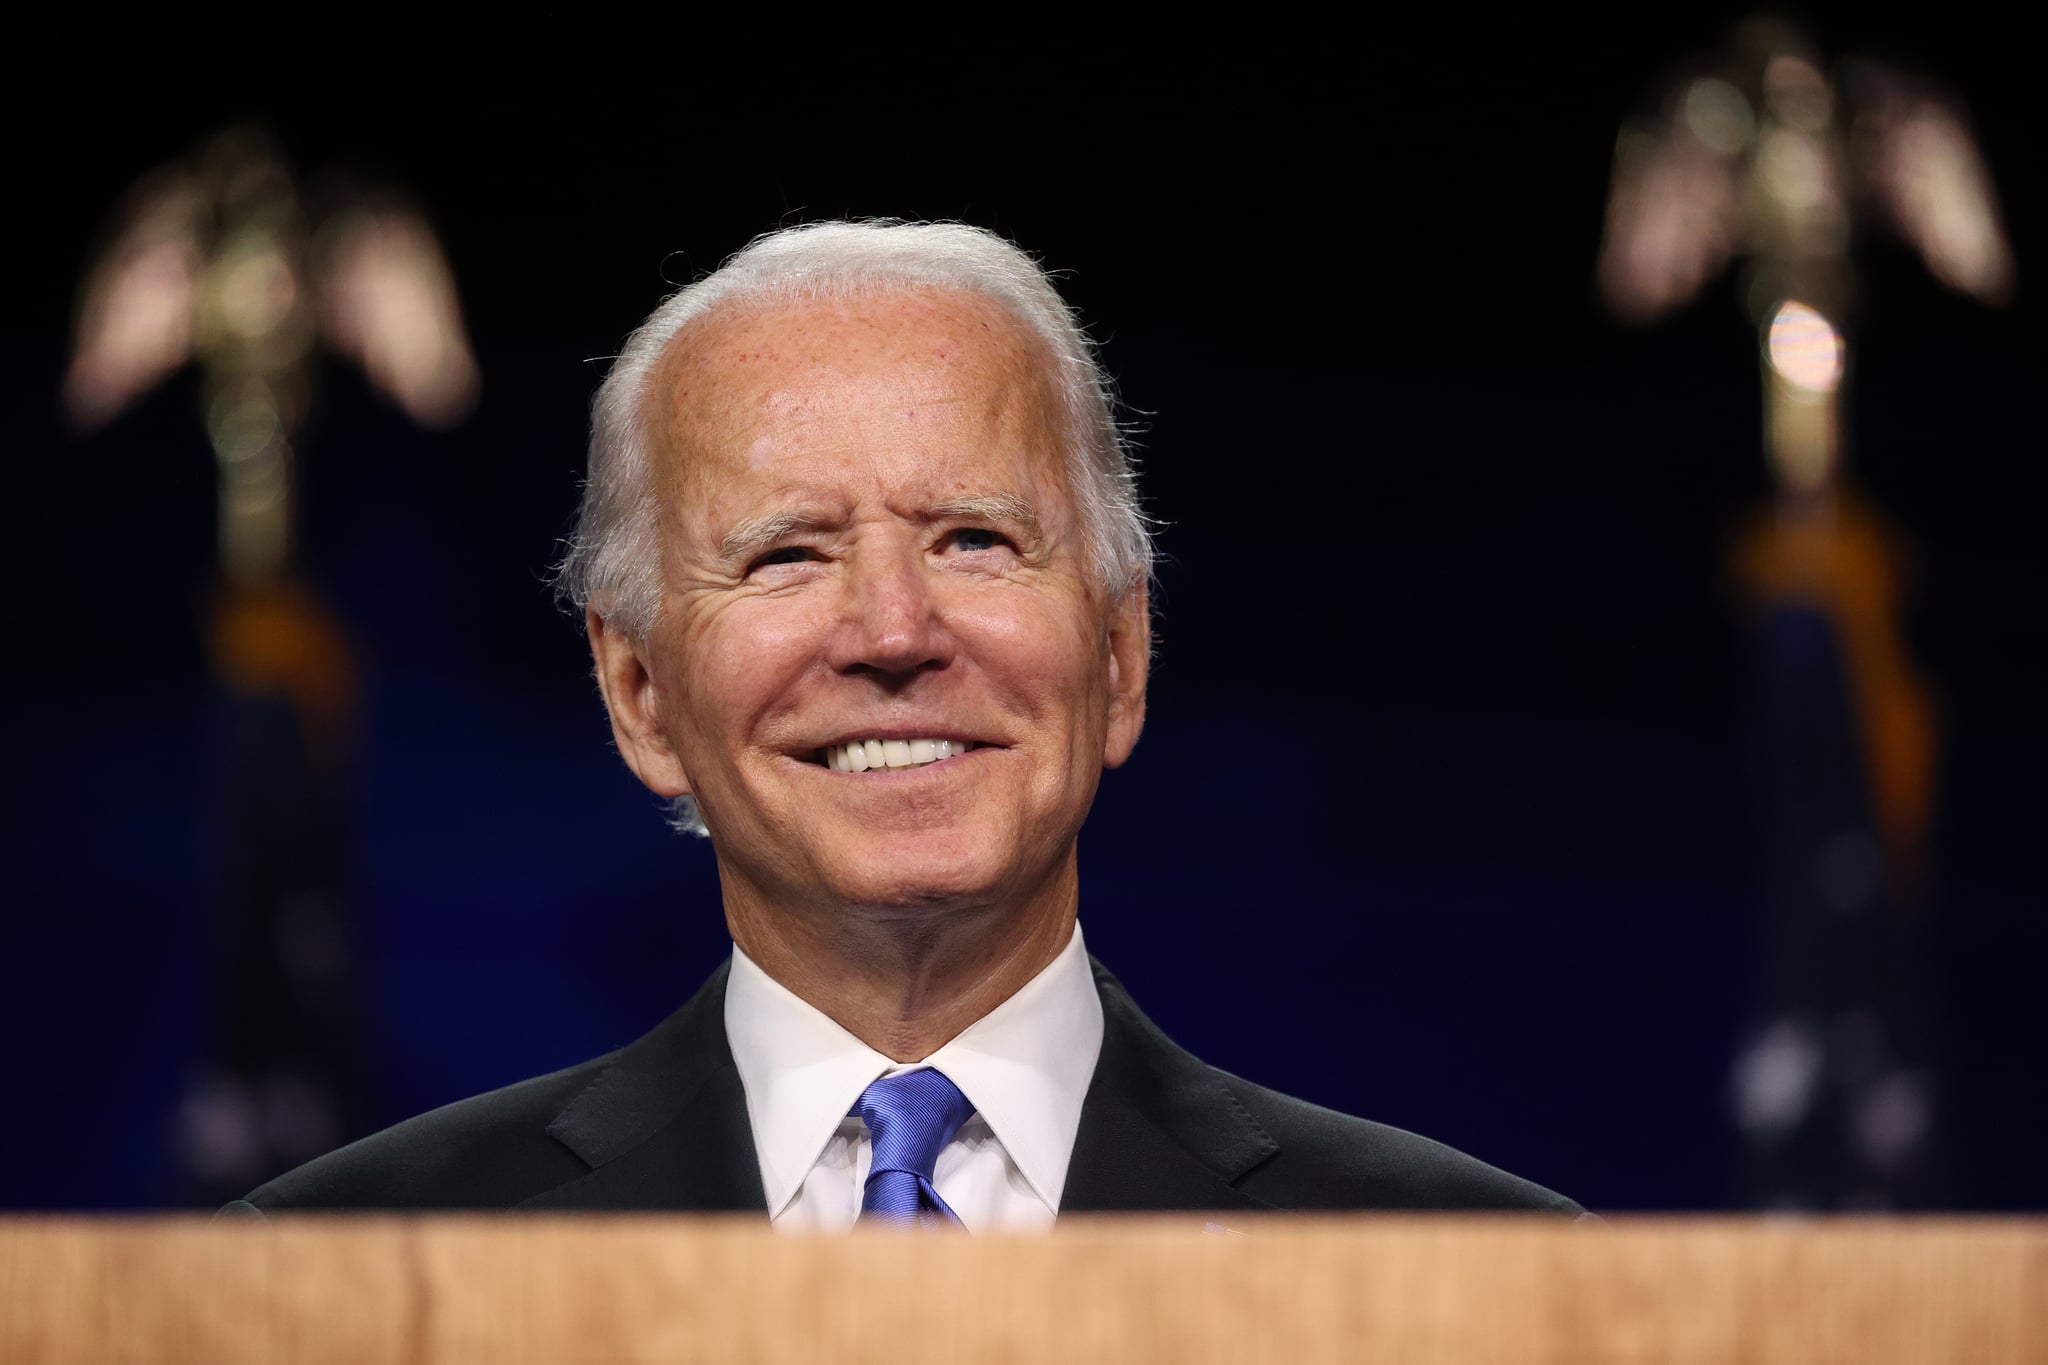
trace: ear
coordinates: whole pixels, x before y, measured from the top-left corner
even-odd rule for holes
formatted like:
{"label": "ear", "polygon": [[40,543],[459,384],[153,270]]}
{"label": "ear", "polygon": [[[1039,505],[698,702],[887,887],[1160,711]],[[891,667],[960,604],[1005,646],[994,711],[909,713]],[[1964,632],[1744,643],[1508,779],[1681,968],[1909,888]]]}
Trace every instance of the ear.
{"label": "ear", "polygon": [[661,728],[659,710],[662,698],[651,668],[646,645],[609,622],[594,608],[586,608],[586,629],[598,681],[612,724],[616,747],[630,769],[655,794],[667,798],[690,794],[690,786],[680,761]]}
{"label": "ear", "polygon": [[1130,757],[1144,724],[1151,643],[1148,587],[1142,580],[1113,606],[1108,641],[1110,700],[1104,754],[1104,767],[1118,768]]}

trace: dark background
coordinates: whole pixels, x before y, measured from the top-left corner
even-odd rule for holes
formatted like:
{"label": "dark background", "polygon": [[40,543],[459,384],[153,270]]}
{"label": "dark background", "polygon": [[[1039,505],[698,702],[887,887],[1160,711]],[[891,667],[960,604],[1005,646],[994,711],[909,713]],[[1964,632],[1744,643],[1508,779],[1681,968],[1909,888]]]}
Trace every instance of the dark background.
{"label": "dark background", "polygon": [[[699,44],[677,31],[505,56],[344,49],[180,58],[152,74],[80,83],[15,145],[2,391],[14,609],[0,727],[11,772],[0,1007],[12,1117],[0,1142],[0,1207],[118,1209],[180,1202],[171,1135],[182,1086],[209,1044],[209,679],[202,637],[213,557],[213,470],[187,373],[91,438],[66,435],[56,406],[77,279],[128,183],[233,120],[264,119],[305,170],[339,166],[410,189],[445,239],[485,378],[480,410],[450,434],[423,434],[331,359],[302,446],[305,568],[362,655],[366,716],[349,827],[370,1126],[600,1052],[641,1033],[691,991],[726,947],[708,846],[672,835],[611,751],[577,625],[555,611],[542,580],[573,515],[588,399],[622,337],[663,294],[777,223],[848,214],[962,218],[1003,231],[1061,272],[1141,424],[1145,490],[1161,532],[1160,651],[1144,744],[1105,784],[1082,847],[1087,941],[1172,1035],[1212,1062],[1287,1091],[1433,1135],[1605,1210],[1730,1208],[1741,1185],[1727,1074],[1760,972],[1752,639],[1725,564],[1734,527],[1766,497],[1754,339],[1725,277],[1679,318],[1636,332],[1606,322],[1591,287],[1614,132],[1674,62],[1723,38],[1726,17],[1703,13],[1594,26],[1441,22],[1112,46],[1047,37],[947,50],[801,35],[808,56]],[[2048,1208],[2041,969],[2048,956],[2041,775],[2048,770],[2048,564],[2040,524],[2038,76],[2014,45],[1945,11],[1940,31],[1872,18],[1815,24],[1826,49],[1883,55],[1942,79],[1971,103],[2021,264],[2016,306],[1993,313],[1942,292],[1901,247],[1865,244],[1868,301],[1849,394],[1854,464],[1871,496],[1918,546],[1909,635],[1941,702],[1944,742],[1925,978],[1936,996],[1960,1208]]]}

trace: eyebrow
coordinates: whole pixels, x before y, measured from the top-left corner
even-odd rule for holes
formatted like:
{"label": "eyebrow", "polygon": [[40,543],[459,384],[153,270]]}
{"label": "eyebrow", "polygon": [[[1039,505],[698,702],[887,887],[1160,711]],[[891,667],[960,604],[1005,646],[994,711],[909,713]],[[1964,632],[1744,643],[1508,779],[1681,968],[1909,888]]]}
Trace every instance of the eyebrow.
{"label": "eyebrow", "polygon": [[933,506],[922,518],[928,521],[965,519],[1014,524],[1031,540],[1043,539],[1043,528],[1039,516],[1029,502],[1014,494],[1004,492],[964,496],[944,501]]}
{"label": "eyebrow", "polygon": [[[719,543],[719,562],[730,564],[746,562],[792,533],[829,527],[836,518],[814,509],[775,512],[743,519],[724,534]],[[925,523],[947,520],[975,520],[1016,525],[1028,540],[1043,539],[1043,528],[1039,516],[1028,501],[1011,493],[991,493],[961,496],[936,503],[918,516]]]}
{"label": "eyebrow", "polygon": [[820,528],[830,519],[815,511],[783,511],[744,519],[734,525],[720,540],[718,555],[720,562],[729,564],[747,561],[794,531]]}

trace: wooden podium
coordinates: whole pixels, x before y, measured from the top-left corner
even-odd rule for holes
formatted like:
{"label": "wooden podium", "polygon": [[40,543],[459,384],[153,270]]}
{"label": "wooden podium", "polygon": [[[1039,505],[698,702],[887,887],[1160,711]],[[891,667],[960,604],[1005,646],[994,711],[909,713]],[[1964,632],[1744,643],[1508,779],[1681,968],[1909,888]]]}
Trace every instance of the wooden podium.
{"label": "wooden podium", "polygon": [[1046,1237],[994,1238],[878,1232],[839,1238],[778,1236],[754,1220],[580,1218],[282,1219],[259,1225],[189,1219],[0,1221],[0,1362],[52,1362],[502,1363],[883,1362],[893,1365],[994,1361],[1239,1362],[1783,1362],[1787,1365],[2048,1361],[2048,1222],[2033,1220],[1622,1220],[1580,1227],[1544,1219],[1270,1217],[1215,1226],[1197,1218],[1068,1220]]}

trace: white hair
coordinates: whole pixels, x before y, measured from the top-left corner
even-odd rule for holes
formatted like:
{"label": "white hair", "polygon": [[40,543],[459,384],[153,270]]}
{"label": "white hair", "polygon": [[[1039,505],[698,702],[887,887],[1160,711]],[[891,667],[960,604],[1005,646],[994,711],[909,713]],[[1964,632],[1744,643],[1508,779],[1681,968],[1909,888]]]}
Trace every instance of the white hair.
{"label": "white hair", "polygon": [[[585,489],[566,555],[555,571],[556,594],[581,612],[593,607],[605,621],[639,640],[658,623],[663,608],[660,515],[644,412],[659,359],[684,327],[720,308],[832,299],[864,299],[907,288],[938,287],[974,294],[998,304],[1045,346],[1064,422],[1068,481],[1077,505],[1089,567],[1113,601],[1150,581],[1154,552],[1123,431],[1115,418],[1111,384],[1077,318],[1035,260],[1000,236],[968,224],[880,220],[807,224],[762,235],[711,273],[666,298],[629,337],[594,398]],[[675,799],[673,821],[679,829],[705,832],[694,801],[686,796]]]}

